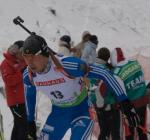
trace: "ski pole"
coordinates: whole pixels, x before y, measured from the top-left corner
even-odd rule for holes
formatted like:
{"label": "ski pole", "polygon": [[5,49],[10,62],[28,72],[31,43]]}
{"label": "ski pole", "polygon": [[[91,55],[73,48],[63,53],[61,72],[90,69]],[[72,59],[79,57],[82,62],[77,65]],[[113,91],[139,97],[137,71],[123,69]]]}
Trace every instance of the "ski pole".
{"label": "ski pole", "polygon": [[13,19],[13,23],[20,26],[31,35],[35,35],[35,32],[32,32],[28,29],[22,24],[24,21],[20,16],[17,16],[17,17]]}
{"label": "ski pole", "polygon": [[[150,135],[150,131],[143,127],[144,126],[138,125],[140,126],[135,127],[141,129],[142,131]],[[125,117],[122,118],[125,119]]]}
{"label": "ski pole", "polygon": [[[24,21],[20,16],[17,16],[17,17],[13,19],[13,23],[16,25],[19,25],[21,27],[27,32],[31,35],[36,35],[36,33],[34,32],[32,32],[28,29],[22,24]],[[49,51],[50,55],[53,54],[55,55],[57,53],[54,51],[50,48],[49,47]]]}
{"label": "ski pole", "polygon": [[[21,27],[31,35],[36,35],[36,33],[34,32],[32,32],[28,29],[22,24],[24,21],[20,16],[17,16],[17,17],[13,19],[13,23],[16,25],[19,25]],[[54,55],[58,54],[50,48],[48,46],[49,53],[51,57],[58,69],[62,69],[62,65],[60,63]]]}
{"label": "ski pole", "polygon": [[144,132],[150,134],[150,130],[149,132],[147,129],[140,125],[140,126],[137,127],[139,128]]}

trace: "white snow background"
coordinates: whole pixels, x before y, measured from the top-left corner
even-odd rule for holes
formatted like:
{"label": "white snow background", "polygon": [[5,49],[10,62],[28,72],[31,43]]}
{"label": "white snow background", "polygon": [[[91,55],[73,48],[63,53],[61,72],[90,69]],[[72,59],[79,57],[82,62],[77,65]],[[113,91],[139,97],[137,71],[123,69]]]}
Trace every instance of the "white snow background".
{"label": "white snow background", "polygon": [[[12,21],[14,17],[21,16],[24,20],[24,25],[31,30],[42,36],[47,40],[49,46],[57,52],[57,43],[60,36],[66,34],[70,35],[75,44],[76,44],[80,41],[82,32],[85,30],[89,30],[92,34],[96,34],[99,39],[99,47],[105,46],[111,49],[118,46],[123,48],[125,50],[127,57],[135,54],[139,51],[145,56],[149,56],[150,50],[150,0],[0,0],[0,63],[3,58],[2,54],[9,46],[11,44],[17,40],[23,40],[29,35],[25,31],[18,26],[14,25]],[[6,103],[0,95],[0,109],[4,117],[5,140],[10,140],[10,133],[12,125],[12,115],[7,107]],[[53,9],[54,11],[55,9],[56,15],[52,14]],[[67,136],[63,139],[67,140],[69,136]],[[0,81],[1,86],[4,84]],[[42,101],[41,104],[45,104]]]}

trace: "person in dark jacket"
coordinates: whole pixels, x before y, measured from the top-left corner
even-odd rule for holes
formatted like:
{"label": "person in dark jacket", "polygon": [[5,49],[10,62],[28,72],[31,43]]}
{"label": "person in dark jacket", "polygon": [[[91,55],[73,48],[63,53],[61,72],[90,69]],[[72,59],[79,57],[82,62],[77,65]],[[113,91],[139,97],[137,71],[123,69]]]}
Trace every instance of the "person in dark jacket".
{"label": "person in dark jacket", "polygon": [[[110,135],[112,140],[121,140],[120,119],[120,110],[116,108],[114,108],[110,101],[107,101],[108,96],[106,95],[111,94],[111,90],[107,88],[107,87],[103,81],[101,80],[98,84],[98,92],[96,92],[96,109],[98,120],[98,121],[100,128],[100,134],[98,138],[98,140],[106,140],[110,139]],[[98,65],[102,65],[107,69],[112,70],[112,65],[108,62],[110,57],[110,52],[108,48],[104,47],[103,47],[98,50],[98,56],[96,62]]]}
{"label": "person in dark jacket", "polygon": [[26,66],[25,62],[22,56],[21,50],[24,42],[19,40],[20,41],[17,41],[12,45],[8,48],[7,52],[2,55],[4,55],[4,59],[1,64],[0,67],[1,72],[3,81],[4,81],[5,87],[7,104],[11,111],[14,119],[14,124],[11,136],[11,140],[27,140],[27,125],[26,116],[25,101],[24,96],[23,77],[22,72]]}

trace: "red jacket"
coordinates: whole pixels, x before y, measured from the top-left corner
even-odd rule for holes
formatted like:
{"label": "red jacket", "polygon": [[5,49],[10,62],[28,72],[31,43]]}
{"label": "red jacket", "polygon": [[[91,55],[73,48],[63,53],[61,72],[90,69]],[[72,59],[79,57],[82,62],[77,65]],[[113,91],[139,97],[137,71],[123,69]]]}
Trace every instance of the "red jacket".
{"label": "red jacket", "polygon": [[6,95],[7,102],[8,106],[12,106],[18,104],[24,103],[25,102],[24,99],[24,94],[23,79],[23,75],[21,71],[22,66],[23,68],[23,63],[21,63],[19,64],[15,56],[12,55],[7,52],[7,53],[4,54],[5,59],[3,61],[0,66],[0,68],[3,80],[5,85]]}

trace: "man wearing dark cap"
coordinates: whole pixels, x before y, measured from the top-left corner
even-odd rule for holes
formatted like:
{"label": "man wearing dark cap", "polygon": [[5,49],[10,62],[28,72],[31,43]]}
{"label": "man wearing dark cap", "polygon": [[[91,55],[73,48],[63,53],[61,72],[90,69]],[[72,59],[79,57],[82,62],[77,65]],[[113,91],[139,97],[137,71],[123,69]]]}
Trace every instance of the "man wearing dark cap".
{"label": "man wearing dark cap", "polygon": [[22,73],[26,66],[25,62],[22,56],[22,52],[21,52],[23,45],[24,42],[20,40],[18,41],[17,41],[12,45],[8,48],[7,52],[2,55],[4,55],[4,59],[1,64],[0,67],[1,72],[3,81],[4,81],[5,87],[7,104],[9,107],[12,113],[14,121],[14,124],[11,136],[11,140],[27,140],[27,129],[26,112],[25,105],[24,92],[23,81],[23,77]]}
{"label": "man wearing dark cap", "polygon": [[[28,129],[30,136],[33,140],[36,140],[35,114],[36,96],[36,91],[42,91],[51,101],[52,105],[52,109],[44,125],[40,136],[40,140],[61,140],[64,136],[68,129],[71,128],[71,133],[70,140],[75,140],[88,139],[92,131],[93,123],[89,115],[89,112],[87,92],[85,88],[81,83],[81,77],[86,75],[91,78],[102,78],[104,82],[106,82],[111,89],[115,92],[117,100],[121,102],[127,99],[127,97],[121,87],[113,76],[107,71],[101,67],[98,67],[94,65],[88,66],[86,62],[74,57],[68,57],[54,56],[51,51],[46,42],[45,39],[37,35],[30,35],[25,41],[23,47],[23,55],[26,62],[28,66],[24,73],[24,79],[27,111]],[[133,116],[126,114],[127,118],[134,117],[136,122],[136,114],[132,114]],[[132,123],[136,125],[133,121]],[[130,108],[134,109],[133,107]],[[130,110],[127,111],[131,112]]]}

